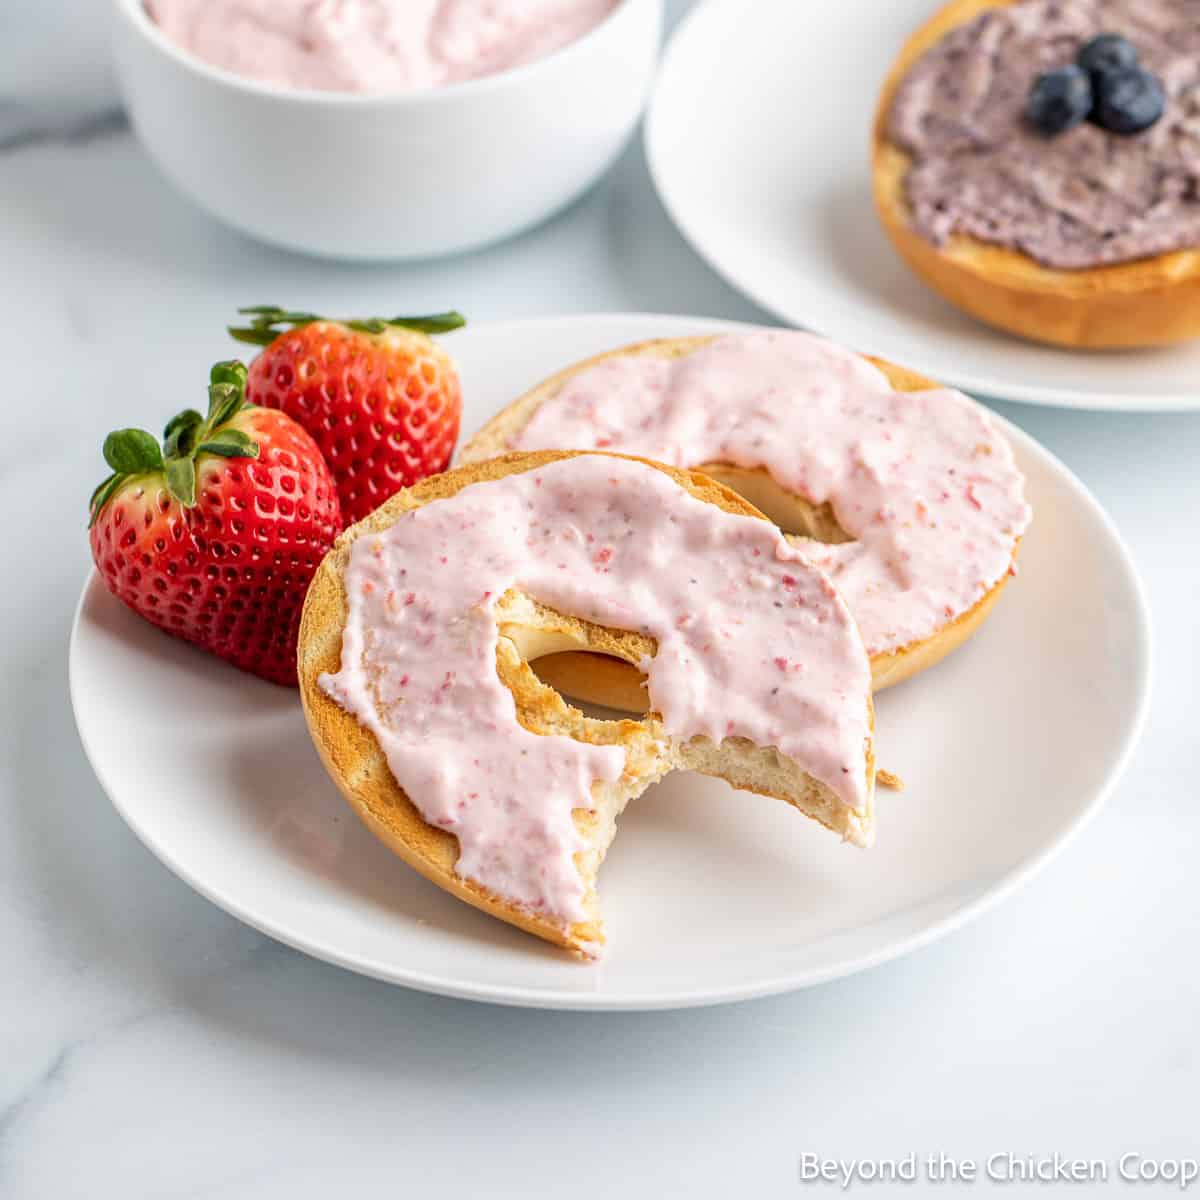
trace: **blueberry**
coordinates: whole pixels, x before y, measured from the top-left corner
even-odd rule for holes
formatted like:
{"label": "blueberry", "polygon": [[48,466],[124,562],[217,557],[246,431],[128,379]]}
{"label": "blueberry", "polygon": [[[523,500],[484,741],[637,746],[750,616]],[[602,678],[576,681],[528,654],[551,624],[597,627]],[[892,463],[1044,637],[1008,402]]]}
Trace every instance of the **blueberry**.
{"label": "blueberry", "polygon": [[1044,135],[1055,135],[1073,127],[1087,118],[1092,108],[1093,98],[1090,77],[1079,66],[1071,65],[1048,71],[1037,78],[1027,99],[1025,107],[1025,118]]}
{"label": "blueberry", "polygon": [[1107,73],[1098,78],[1094,120],[1103,128],[1116,134],[1131,135],[1142,132],[1160,119],[1165,107],[1165,97],[1158,79],[1151,73],[1139,67],[1133,67]]}
{"label": "blueberry", "polygon": [[1099,34],[1086,43],[1079,52],[1077,59],[1079,67],[1093,76],[1093,85],[1097,83],[1095,76],[1106,73],[1138,66],[1138,56],[1136,48],[1125,38],[1117,34]]}

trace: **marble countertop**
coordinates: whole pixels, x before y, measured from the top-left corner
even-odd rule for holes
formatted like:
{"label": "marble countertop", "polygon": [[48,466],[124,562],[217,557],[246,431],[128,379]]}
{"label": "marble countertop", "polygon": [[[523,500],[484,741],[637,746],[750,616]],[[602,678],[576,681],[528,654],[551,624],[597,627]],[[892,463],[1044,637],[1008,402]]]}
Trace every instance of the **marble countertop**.
{"label": "marble countertop", "polygon": [[[103,63],[103,4],[67,5],[12,0],[0,15],[0,352],[6,383],[0,481],[9,563],[0,603],[0,925],[0,1195],[6,1200],[67,1200],[113,1196],[263,1200],[453,1187],[462,1195],[538,1195],[570,1180],[570,1195],[792,1196],[803,1152],[854,1159],[931,1153],[1200,1156],[1200,959],[1200,750],[1192,714],[1200,656],[1196,611],[1200,567],[1192,556],[1200,514],[1200,416],[1101,415],[996,405],[1068,463],[1106,505],[1130,545],[1149,588],[1157,635],[1156,690],[1150,723],[1129,771],[1101,815],[1042,876],[994,912],[927,950],[849,980],[776,999],[677,1014],[590,1016],[493,1008],[395,989],[311,960],[252,932],[187,889],[140,846],[103,797],[81,753],[66,695],[67,629],[89,563],[82,516],[112,421],[155,423],[180,378],[202,378],[211,348],[199,331],[221,327],[235,302],[293,298],[328,310],[464,308],[475,320],[572,311],[652,309],[767,321],[691,254],[657,203],[637,143],[589,196],[542,228],[487,252],[423,266],[356,268],[296,258],[241,239],[194,210],[158,177],[122,122]],[[1033,1185],[1004,1188],[1006,1196],[1043,1194]]]}

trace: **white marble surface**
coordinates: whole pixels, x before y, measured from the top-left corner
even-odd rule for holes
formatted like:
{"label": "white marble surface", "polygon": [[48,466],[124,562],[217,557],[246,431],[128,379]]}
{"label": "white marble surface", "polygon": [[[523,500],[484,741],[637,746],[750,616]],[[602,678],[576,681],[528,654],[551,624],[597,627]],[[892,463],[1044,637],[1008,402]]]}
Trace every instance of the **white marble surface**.
{"label": "white marble surface", "polygon": [[[341,268],[269,251],[222,230],[168,190],[118,121],[101,61],[99,5],[8,0],[0,14],[0,346],[5,382],[0,498],[7,544],[0,610],[0,940],[0,1196],[7,1200],[139,1197],[287,1200],[452,1186],[464,1195],[608,1195],[792,1196],[802,1151],[855,1158],[938,1152],[981,1158],[991,1153],[1200,1155],[1200,961],[1200,758],[1192,711],[1200,652],[1194,597],[1200,592],[1200,417],[1095,416],[1001,405],[1001,411],[1049,445],[1092,487],[1125,534],[1148,583],[1157,627],[1157,687],[1150,725],[1128,774],[1101,816],[1042,877],[998,910],[944,942],[896,964],[802,994],[701,1012],[603,1017],[496,1009],[393,989],[309,960],[246,929],[185,888],[140,847],[106,803],[83,760],[66,700],[66,631],[89,562],[82,521],[103,435],[114,423],[157,422],[226,345],[219,332],[235,303],[280,299],[335,311],[460,306],[476,319],[566,311],[642,309],[762,318],[690,254],[655,201],[638,145],[596,191],[544,228],[483,254],[424,267]],[[1045,1186],[1002,1188],[1005,1195],[1042,1195]]]}

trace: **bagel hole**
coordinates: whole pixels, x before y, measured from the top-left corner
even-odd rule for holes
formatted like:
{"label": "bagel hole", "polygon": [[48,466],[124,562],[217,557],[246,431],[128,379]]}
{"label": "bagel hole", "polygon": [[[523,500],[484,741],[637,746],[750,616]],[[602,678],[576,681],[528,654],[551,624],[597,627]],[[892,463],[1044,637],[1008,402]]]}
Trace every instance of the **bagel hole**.
{"label": "bagel hole", "polygon": [[[571,651],[548,654],[529,663],[530,667],[541,682],[565,697],[587,715],[600,719],[618,720],[631,714],[644,716],[650,709],[645,674],[624,659],[592,651]],[[603,699],[604,705],[582,701],[574,692],[582,674],[586,676],[589,682],[588,693],[597,699]]]}
{"label": "bagel hole", "polygon": [[841,544],[854,540],[839,524],[831,506],[827,503],[815,504],[783,488],[764,470],[738,467],[728,464],[713,463],[699,467],[700,471],[726,486],[757,508],[787,535],[802,537],[829,544]]}
{"label": "bagel hole", "polygon": [[[618,722],[633,716],[644,716],[649,710],[646,676],[628,660],[617,655],[585,649],[576,635],[516,622],[501,622],[501,632],[513,645],[522,660],[541,684],[592,720]],[[596,685],[587,700],[577,695],[573,683],[578,680],[581,664]]]}

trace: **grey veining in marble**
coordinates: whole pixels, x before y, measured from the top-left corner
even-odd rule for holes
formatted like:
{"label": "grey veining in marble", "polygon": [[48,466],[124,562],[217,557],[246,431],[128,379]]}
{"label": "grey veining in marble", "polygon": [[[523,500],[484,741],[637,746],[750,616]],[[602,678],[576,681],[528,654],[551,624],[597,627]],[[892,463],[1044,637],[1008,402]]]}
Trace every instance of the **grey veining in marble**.
{"label": "grey veining in marble", "polygon": [[84,140],[120,122],[119,106],[108,55],[109,0],[6,0],[0,8],[0,152],[44,139]]}
{"label": "grey veining in marble", "polygon": [[127,121],[123,110],[118,106],[91,110],[66,116],[58,114],[48,114],[41,110],[14,103],[0,104],[0,153],[45,141],[57,140],[72,143],[81,143],[127,129]]}

